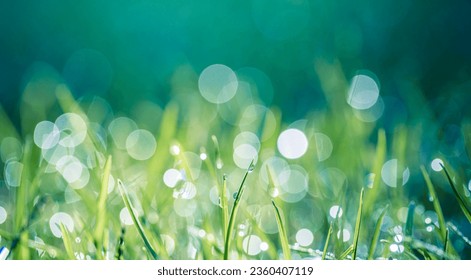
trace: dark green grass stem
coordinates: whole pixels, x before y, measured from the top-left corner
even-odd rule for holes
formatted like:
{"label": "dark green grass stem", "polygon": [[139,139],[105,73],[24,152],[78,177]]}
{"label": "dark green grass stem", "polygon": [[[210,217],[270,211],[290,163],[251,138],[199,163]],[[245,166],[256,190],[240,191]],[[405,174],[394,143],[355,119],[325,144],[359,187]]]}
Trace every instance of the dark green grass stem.
{"label": "dark green grass stem", "polygon": [[254,160],[252,160],[243,178],[238,190],[230,216],[226,234],[224,248],[224,260],[228,260],[232,234],[234,224],[240,203],[245,187],[245,182],[247,178],[248,174],[252,172],[254,167],[253,164]]}

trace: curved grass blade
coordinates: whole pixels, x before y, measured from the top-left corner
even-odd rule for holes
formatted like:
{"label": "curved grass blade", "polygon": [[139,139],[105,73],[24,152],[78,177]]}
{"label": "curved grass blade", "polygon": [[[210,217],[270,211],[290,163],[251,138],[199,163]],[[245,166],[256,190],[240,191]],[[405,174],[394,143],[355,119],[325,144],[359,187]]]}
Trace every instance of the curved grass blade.
{"label": "curved grass blade", "polygon": [[97,210],[96,223],[94,234],[94,239],[96,243],[97,251],[97,258],[102,260],[103,256],[101,252],[103,245],[103,238],[106,219],[106,202],[108,194],[108,186],[111,169],[112,163],[112,156],[110,155],[107,160],[104,167],[101,184],[100,194],[99,194]]}
{"label": "curved grass blade", "polygon": [[276,215],[275,215],[278,227],[279,236],[281,245],[282,245],[282,249],[285,260],[290,260],[291,258],[291,254],[287,237],[286,227],[285,229],[283,215],[281,211],[277,206],[274,201],[275,200],[272,200],[272,204],[274,208],[275,212]]}
{"label": "curved grass blade", "polygon": [[130,214],[134,224],[135,225],[137,230],[143,241],[145,246],[155,260],[157,260],[158,256],[156,252],[152,246],[148,238],[145,233],[143,228],[135,213],[129,198],[129,196],[121,180],[118,179],[118,185],[122,199],[123,199],[124,203]]}
{"label": "curved grass blade", "polygon": [[445,173],[449,183],[459,203],[459,205],[462,211],[470,223],[471,223],[471,210],[469,210],[464,199],[462,198],[455,185],[449,173],[444,165],[440,163],[440,164],[443,169]]}
{"label": "curved grass blade", "polygon": [[433,200],[432,202],[436,213],[438,218],[438,222],[440,230],[440,235],[443,241],[447,235],[447,229],[443,212],[434,187],[429,175],[426,171],[425,167],[422,165],[420,168],[423,176],[425,180],[427,187],[431,197]]}
{"label": "curved grass blade", "polygon": [[363,209],[363,204],[364,188],[362,188],[360,195],[359,206],[357,214],[356,224],[355,226],[354,237],[353,246],[352,259],[355,260],[356,258],[358,244],[361,226],[362,215]]}
{"label": "curved grass blade", "polygon": [[375,229],[371,243],[369,250],[368,257],[369,260],[372,260],[374,256],[375,251],[377,246],[380,234],[383,221],[389,207],[389,205],[387,205],[383,210],[380,215],[376,224]]}
{"label": "curved grass blade", "polygon": [[329,244],[332,232],[333,232],[333,224],[331,221],[330,225],[326,239],[326,240],[323,251],[322,256],[322,260],[325,260],[327,255],[327,251]]}
{"label": "curved grass blade", "polygon": [[254,160],[252,160],[243,178],[238,190],[231,213],[229,220],[228,227],[226,233],[224,251],[224,260],[228,260],[231,240],[233,228],[235,220],[243,193],[245,188],[245,182],[247,178],[248,174],[252,172],[254,168]]}
{"label": "curved grass blade", "polygon": [[63,225],[65,224],[60,223],[59,225],[60,231],[61,229],[62,239],[64,244],[65,250],[67,255],[70,260],[74,260],[76,259],[73,248],[72,243],[68,229]]}

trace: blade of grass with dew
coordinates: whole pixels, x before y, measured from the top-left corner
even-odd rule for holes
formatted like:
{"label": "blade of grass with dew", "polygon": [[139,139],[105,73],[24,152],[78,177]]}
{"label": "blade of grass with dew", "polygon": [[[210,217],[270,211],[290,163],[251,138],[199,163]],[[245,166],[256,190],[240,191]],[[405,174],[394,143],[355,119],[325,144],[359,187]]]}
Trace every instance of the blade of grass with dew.
{"label": "blade of grass with dew", "polygon": [[456,259],[455,257],[450,255],[446,253],[440,248],[432,244],[427,243],[419,240],[408,237],[407,237],[403,240],[409,244],[410,244],[410,247],[416,250],[422,250],[426,253],[430,255],[433,259],[449,259],[451,260]]}
{"label": "blade of grass with dew", "polygon": [[143,228],[135,213],[130,200],[127,192],[124,185],[121,180],[118,179],[118,187],[120,191],[120,193],[125,205],[129,212],[135,226],[138,231],[139,234],[143,241],[145,246],[153,258],[156,260],[158,259],[158,256],[156,252],[152,246],[148,238],[145,233]]}
{"label": "blade of grass with dew", "polygon": [[440,235],[443,241],[445,238],[447,234],[446,224],[442,209],[437,195],[433,184],[423,164],[420,168],[423,176],[425,180],[430,196],[432,199],[433,206],[438,218],[438,222],[440,230]]}
{"label": "blade of grass with dew", "polygon": [[408,237],[412,237],[413,233],[414,220],[415,206],[416,206],[414,201],[411,201],[408,208],[407,217],[405,227],[405,236]]}
{"label": "blade of grass with dew", "polygon": [[280,209],[277,206],[273,199],[272,204],[275,211],[275,215],[278,227],[278,231],[284,257],[285,260],[290,260],[291,258],[291,254],[287,237],[287,233],[284,224],[283,214],[282,214]]}
{"label": "blade of grass with dew", "polygon": [[60,223],[59,226],[62,236],[62,238],[67,256],[70,260],[75,260],[76,258],[73,248],[72,243],[68,229],[63,225],[65,224]]}
{"label": "blade of grass with dew", "polygon": [[360,234],[362,217],[363,209],[363,202],[364,192],[364,188],[362,188],[360,195],[359,206],[357,214],[355,229],[354,234],[353,246],[352,259],[354,260],[356,259],[358,243]]}
{"label": "blade of grass with dew", "polygon": [[456,225],[450,222],[447,223],[447,224],[450,229],[457,235],[469,246],[471,246],[471,240],[467,237],[460,231]]}
{"label": "blade of grass with dew", "polygon": [[389,205],[387,205],[382,211],[377,221],[374,232],[372,240],[370,246],[368,254],[368,259],[371,260],[374,258],[374,254],[378,243],[382,225],[383,221],[389,207]]}
{"label": "blade of grass with dew", "polygon": [[462,198],[455,185],[448,171],[444,165],[440,163],[440,164],[443,169],[445,173],[449,183],[458,201],[460,207],[462,211],[470,223],[471,223],[471,212],[468,208],[466,204],[464,199]]}
{"label": "blade of grass with dew", "polygon": [[371,189],[368,190],[368,195],[365,199],[364,207],[365,211],[365,215],[369,215],[373,211],[373,207],[380,193],[381,171],[386,158],[387,147],[386,144],[386,135],[384,129],[380,129],[378,132],[378,138],[374,163],[373,165],[372,172],[374,175],[373,183]]}
{"label": "blade of grass with dew", "polygon": [[245,174],[242,180],[238,190],[230,216],[227,230],[225,239],[224,254],[224,260],[228,260],[230,247],[233,228],[234,223],[236,218],[237,212],[240,205],[241,198],[244,192],[245,186],[245,182],[248,176],[248,174],[252,172],[254,168],[254,160],[252,160],[249,165]]}
{"label": "blade of grass with dew", "polygon": [[97,212],[96,217],[96,221],[95,230],[93,236],[96,243],[97,251],[97,258],[102,260],[103,256],[101,253],[103,245],[103,238],[105,226],[106,218],[106,203],[108,195],[108,186],[112,163],[112,156],[110,155],[107,160],[104,167],[101,183],[100,193],[98,198],[98,202],[96,210]]}
{"label": "blade of grass with dew", "polygon": [[331,237],[331,235],[333,231],[333,222],[331,222],[329,228],[325,243],[322,255],[322,260],[325,260],[326,258],[327,252]]}

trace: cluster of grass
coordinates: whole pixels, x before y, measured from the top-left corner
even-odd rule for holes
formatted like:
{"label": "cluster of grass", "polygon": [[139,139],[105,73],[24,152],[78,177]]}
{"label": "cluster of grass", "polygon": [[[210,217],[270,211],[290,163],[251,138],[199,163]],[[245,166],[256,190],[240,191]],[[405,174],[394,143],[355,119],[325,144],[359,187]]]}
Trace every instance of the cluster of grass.
{"label": "cluster of grass", "polygon": [[[333,69],[320,73],[328,104],[325,109],[312,112],[302,120],[289,124],[284,122],[281,112],[275,107],[247,113],[242,106],[237,115],[238,121],[230,125],[219,117],[216,106],[207,104],[199,95],[178,95],[162,109],[153,104],[155,115],[133,115],[137,125],[153,133],[158,147],[147,160],[134,160],[106,130],[110,122],[123,114],[107,112],[99,121],[91,120],[97,115],[90,103],[75,100],[67,90],[57,91],[56,107],[22,111],[22,124],[20,129],[12,124],[4,112],[0,112],[1,140],[15,138],[22,145],[19,151],[2,149],[13,158],[4,157],[3,171],[9,161],[14,160],[22,164],[18,186],[8,186],[7,171],[1,173],[0,204],[7,211],[7,220],[0,225],[0,246],[10,250],[9,259],[340,259],[470,259],[470,242],[466,233],[470,231],[471,205],[467,179],[468,154],[448,158],[438,150],[422,151],[428,123],[396,123],[393,131],[386,131],[377,123],[366,123],[356,118],[353,111],[338,93],[346,91],[341,79],[332,79]],[[40,121],[67,112],[79,115],[88,125],[86,139],[73,152],[89,169],[90,179],[84,188],[73,188],[43,157],[41,149],[33,142],[34,126]],[[282,158],[277,148],[277,137],[287,127],[295,127],[303,131],[310,143],[306,153],[298,159],[286,160],[291,168],[306,170],[308,188],[302,197],[293,202],[281,191],[291,186],[284,186],[269,159],[275,156]],[[256,157],[244,168],[237,167],[233,160],[233,140],[242,131],[250,131],[260,138],[260,148]],[[398,187],[389,187],[382,180],[383,165],[390,159],[397,159],[397,169],[393,172]],[[314,136],[319,132],[329,135],[334,149],[328,159],[319,159],[318,154],[323,148]],[[163,180],[165,172],[173,167],[183,175],[173,188],[167,187]],[[50,224],[51,217],[58,212],[68,213],[72,217],[73,227],[64,223]],[[313,236],[308,245],[300,244],[297,232],[306,228]],[[469,153],[471,129],[464,122],[461,127]],[[440,156],[442,171],[436,172],[431,169],[430,161]],[[252,239],[260,239],[263,244],[251,249]],[[52,230],[56,225],[60,231],[60,238],[53,234]],[[132,222],[124,223],[123,211]],[[191,182],[191,198],[186,197]]]}

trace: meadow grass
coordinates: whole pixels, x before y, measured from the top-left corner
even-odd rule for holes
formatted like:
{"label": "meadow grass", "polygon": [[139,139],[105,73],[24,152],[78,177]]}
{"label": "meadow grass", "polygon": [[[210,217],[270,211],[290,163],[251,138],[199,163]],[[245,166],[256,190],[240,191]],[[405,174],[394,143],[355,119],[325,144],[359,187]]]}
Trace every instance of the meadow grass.
{"label": "meadow grass", "polygon": [[[96,114],[83,100],[75,100],[65,86],[61,85],[56,90],[57,101],[54,108],[44,108],[23,112],[21,123],[29,125],[15,125],[0,108],[2,156],[0,184],[0,205],[7,213],[5,221],[0,224],[0,246],[10,249],[8,259],[352,259],[470,259],[470,226],[469,159],[465,153],[457,157],[441,152],[441,144],[425,151],[420,147],[427,146],[424,124],[396,123],[391,127],[359,120],[344,99],[335,97],[347,84],[336,65],[316,64],[328,106],[321,110],[310,112],[300,120],[287,123],[278,108],[257,104],[232,116],[224,116],[219,107],[210,105],[200,98],[178,95],[163,108],[145,103],[156,115],[145,118],[133,111]],[[80,131],[80,123],[71,123],[68,130],[60,132],[58,141],[83,137],[83,141],[72,148],[63,143],[49,149],[39,147],[34,134],[36,124],[47,119],[52,121],[64,113],[76,114],[87,126],[87,131]],[[308,144],[302,156],[292,159],[281,152],[278,141],[280,133],[289,129],[301,130]],[[140,133],[136,138],[129,138],[130,133],[139,129],[151,133],[157,148],[148,154],[144,153],[151,146]],[[434,158],[441,158],[444,163],[438,173],[430,164]],[[110,129],[111,123],[119,119],[124,124],[116,131]],[[19,143],[20,149],[11,148],[6,143]],[[469,131],[469,124],[463,123],[462,131]],[[468,135],[463,146],[470,147]],[[61,220],[52,219],[58,212]],[[455,199],[457,204],[443,202]],[[66,155],[65,163],[59,161]]]}

